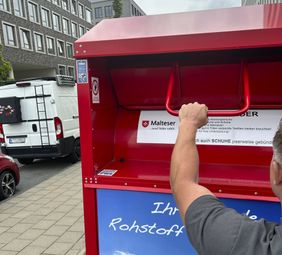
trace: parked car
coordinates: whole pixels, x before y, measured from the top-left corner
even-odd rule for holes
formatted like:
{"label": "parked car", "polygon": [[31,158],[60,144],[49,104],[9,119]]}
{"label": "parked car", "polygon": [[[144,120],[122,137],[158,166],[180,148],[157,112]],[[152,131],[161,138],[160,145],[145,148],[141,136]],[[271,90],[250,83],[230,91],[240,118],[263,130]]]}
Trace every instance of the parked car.
{"label": "parked car", "polygon": [[0,200],[2,200],[11,196],[15,193],[16,187],[18,184],[20,180],[20,175],[19,168],[14,160],[14,159],[9,156],[2,154],[0,154]]}

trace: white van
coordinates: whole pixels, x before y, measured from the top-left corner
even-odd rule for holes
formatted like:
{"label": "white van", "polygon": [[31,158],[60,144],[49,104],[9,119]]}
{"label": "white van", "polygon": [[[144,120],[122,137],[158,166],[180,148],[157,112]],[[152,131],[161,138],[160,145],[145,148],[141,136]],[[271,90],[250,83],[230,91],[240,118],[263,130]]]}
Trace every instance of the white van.
{"label": "white van", "polygon": [[69,155],[70,161],[75,162],[80,160],[80,141],[78,115],[77,92],[75,81],[72,77],[59,75],[61,76],[46,78],[37,78],[21,81],[8,85],[0,86],[0,143],[2,153],[17,158],[20,163],[25,164],[32,163],[35,158],[55,158]]}

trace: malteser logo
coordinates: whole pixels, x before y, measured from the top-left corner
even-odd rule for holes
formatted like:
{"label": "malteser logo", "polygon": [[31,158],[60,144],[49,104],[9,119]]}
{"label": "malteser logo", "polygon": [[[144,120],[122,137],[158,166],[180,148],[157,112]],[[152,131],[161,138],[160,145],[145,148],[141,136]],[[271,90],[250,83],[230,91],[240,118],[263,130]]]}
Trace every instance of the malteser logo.
{"label": "malteser logo", "polygon": [[175,121],[171,121],[155,120],[150,120],[152,121],[146,120],[142,120],[142,125],[145,129],[146,128],[150,125],[151,126],[155,129],[156,127],[159,128],[171,128],[175,127],[176,123]]}
{"label": "malteser logo", "polygon": [[144,120],[142,121],[142,125],[145,129],[146,128],[149,126],[149,120]]}

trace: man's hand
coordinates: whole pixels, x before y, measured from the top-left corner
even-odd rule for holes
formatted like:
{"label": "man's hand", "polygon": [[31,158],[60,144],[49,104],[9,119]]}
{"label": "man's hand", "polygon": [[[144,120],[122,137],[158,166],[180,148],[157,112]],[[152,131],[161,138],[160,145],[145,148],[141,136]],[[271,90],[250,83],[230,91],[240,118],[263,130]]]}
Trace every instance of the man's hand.
{"label": "man's hand", "polygon": [[180,122],[184,121],[185,123],[185,125],[192,126],[198,129],[199,128],[200,128],[208,123],[208,116],[207,118],[208,107],[204,104],[200,104],[196,102],[195,103],[183,104],[179,112],[179,116]]}

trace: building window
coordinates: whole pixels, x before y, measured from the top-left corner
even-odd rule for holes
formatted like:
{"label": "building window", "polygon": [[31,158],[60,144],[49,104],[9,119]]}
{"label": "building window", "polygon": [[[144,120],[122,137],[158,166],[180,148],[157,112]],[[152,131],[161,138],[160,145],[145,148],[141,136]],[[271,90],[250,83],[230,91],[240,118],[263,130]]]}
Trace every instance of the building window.
{"label": "building window", "polygon": [[28,2],[28,6],[29,18],[31,22],[39,23],[39,16],[38,9],[38,5],[32,2]]}
{"label": "building window", "polygon": [[30,30],[22,28],[19,28],[20,40],[22,49],[28,50],[32,50],[32,45],[31,34]]}
{"label": "building window", "polygon": [[73,45],[69,43],[66,43],[67,57],[69,58],[73,58]]}
{"label": "building window", "polygon": [[105,13],[105,17],[112,17],[113,16],[112,7],[113,6],[105,6],[104,9]]}
{"label": "building window", "polygon": [[10,0],[0,0],[0,10],[8,12],[11,12]]}
{"label": "building window", "polygon": [[83,26],[79,25],[79,37],[81,37],[85,32],[85,28]]}
{"label": "building window", "polygon": [[132,16],[141,16],[141,14],[137,9],[135,6],[131,5],[132,11]]}
{"label": "building window", "polygon": [[95,17],[96,19],[103,18],[103,12],[102,7],[98,7],[96,8],[95,9]]}
{"label": "building window", "polygon": [[59,6],[60,6],[60,0],[53,0],[53,3]]}
{"label": "building window", "polygon": [[63,41],[59,40],[57,40],[57,50],[58,56],[63,57],[65,57],[65,45]]}
{"label": "building window", "polygon": [[55,43],[55,39],[51,37],[47,36],[46,35],[47,49],[47,53],[50,55],[56,55]]}
{"label": "building window", "polygon": [[58,15],[59,14],[53,13],[53,26],[54,30],[59,31],[61,31],[61,27],[60,16]]}
{"label": "building window", "polygon": [[41,7],[41,11],[42,25],[46,27],[51,27],[50,11],[48,9]]}
{"label": "building window", "polygon": [[66,66],[64,65],[58,65],[58,74],[62,75],[66,75]]}
{"label": "building window", "polygon": [[61,0],[62,4],[62,7],[63,9],[68,11],[69,9],[69,0]]}
{"label": "building window", "polygon": [[44,44],[43,35],[38,33],[34,32],[34,38],[35,48],[36,52],[43,53],[45,53]]}
{"label": "building window", "polygon": [[68,66],[68,75],[74,77],[75,76],[74,67],[72,66]]}
{"label": "building window", "polygon": [[84,19],[84,6],[83,5],[79,3],[78,6],[78,13],[80,18],[83,19]]}
{"label": "building window", "polygon": [[72,22],[71,21],[72,32],[72,36],[76,38],[78,38],[78,28],[76,23]]}
{"label": "building window", "polygon": [[64,35],[65,34],[69,35],[70,33],[70,27],[69,20],[65,18],[62,18],[63,28]]}
{"label": "building window", "polygon": [[91,10],[90,10],[86,8],[85,11],[85,17],[87,22],[92,23]]}
{"label": "building window", "polygon": [[77,15],[77,5],[76,0],[71,0],[70,5],[71,9],[71,13],[75,15]]}
{"label": "building window", "polygon": [[17,46],[16,29],[14,25],[7,23],[3,23],[3,28],[4,42],[6,46],[17,47]]}
{"label": "building window", "polygon": [[[26,16],[24,1],[25,0],[13,0],[14,10],[14,14],[17,16],[25,18]],[[1,0],[0,1],[1,3]]]}

